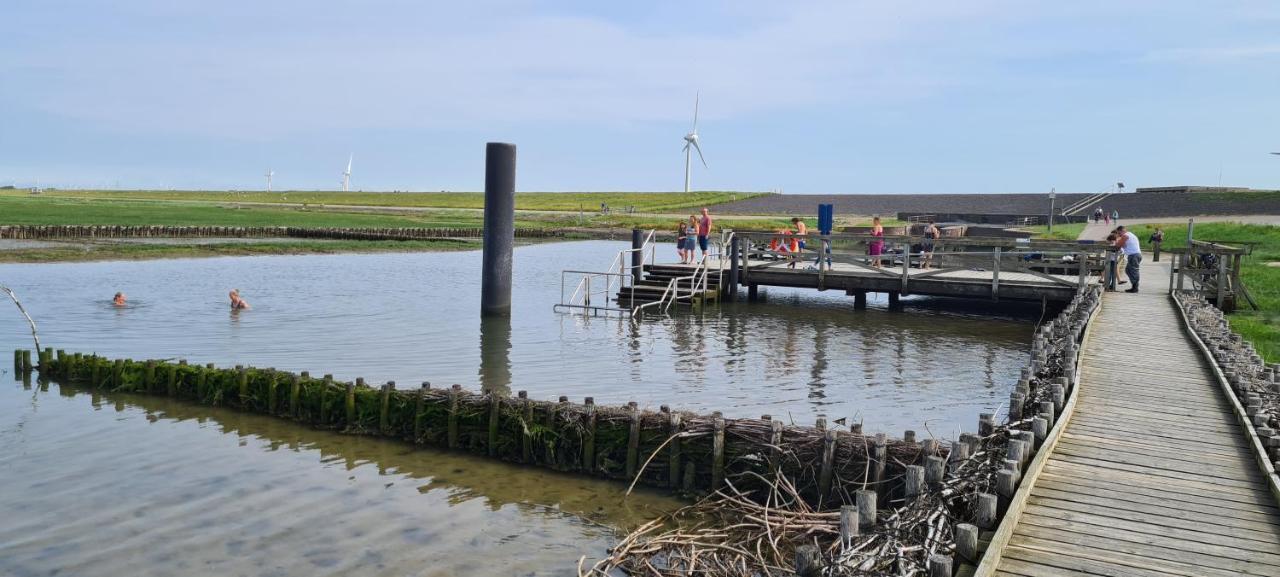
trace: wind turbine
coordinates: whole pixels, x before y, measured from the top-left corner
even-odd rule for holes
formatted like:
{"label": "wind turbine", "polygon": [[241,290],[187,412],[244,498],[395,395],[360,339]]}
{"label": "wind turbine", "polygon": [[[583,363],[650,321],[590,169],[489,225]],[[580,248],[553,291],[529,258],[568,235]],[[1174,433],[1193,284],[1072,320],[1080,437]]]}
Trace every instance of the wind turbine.
{"label": "wind turbine", "polygon": [[266,180],[266,191],[271,193],[272,187],[272,179],[274,174],[273,170],[269,168],[265,174]]}
{"label": "wind turbine", "polygon": [[353,154],[349,158],[348,164],[345,171],[342,175],[343,192],[349,192],[349,183],[351,174],[352,166]]}
{"label": "wind turbine", "polygon": [[691,161],[692,149],[696,149],[704,168],[708,168],[699,145],[699,137],[697,131],[697,122],[700,93],[695,96],[695,111],[692,130],[684,136],[685,144],[683,148],[686,155],[685,168],[685,180],[684,193],[690,192]]}

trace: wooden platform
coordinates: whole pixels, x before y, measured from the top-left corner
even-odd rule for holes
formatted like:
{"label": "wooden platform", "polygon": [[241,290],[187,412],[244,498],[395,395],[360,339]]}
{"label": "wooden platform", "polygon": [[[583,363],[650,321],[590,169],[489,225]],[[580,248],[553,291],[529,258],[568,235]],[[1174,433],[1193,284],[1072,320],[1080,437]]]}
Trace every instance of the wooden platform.
{"label": "wooden platform", "polygon": [[994,574],[1028,576],[1091,575],[1186,576],[1280,575],[1280,512],[1246,444],[1246,437],[1199,350],[1184,332],[1180,318],[1164,287],[1169,274],[1167,263],[1149,263],[1143,266],[1145,293],[1108,293],[1084,350],[1076,408],[1033,487]]}
{"label": "wooden platform", "polygon": [[[1069,301],[1075,296],[1080,280],[1078,275],[1040,274],[1007,270],[996,272],[989,268],[954,269],[948,270],[908,268],[904,270],[900,263],[895,266],[887,265],[879,269],[864,265],[835,262],[828,271],[820,272],[811,266],[813,262],[811,256],[808,262],[797,262],[796,268],[787,268],[787,261],[750,259],[739,278],[740,284],[747,286],[774,286],[844,291],[852,294],[860,292],[879,292],[905,295],[909,294],[993,300],[1032,300]],[[1097,276],[1086,276],[1086,282],[1097,282]],[[694,265],[667,265],[662,266],[685,266],[693,271]]]}

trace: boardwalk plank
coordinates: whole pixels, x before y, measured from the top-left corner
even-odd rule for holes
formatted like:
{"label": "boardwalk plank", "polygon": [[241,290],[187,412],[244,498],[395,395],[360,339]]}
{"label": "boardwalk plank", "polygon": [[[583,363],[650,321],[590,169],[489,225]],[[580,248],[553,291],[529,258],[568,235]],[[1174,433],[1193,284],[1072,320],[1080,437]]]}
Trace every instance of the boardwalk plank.
{"label": "boardwalk plank", "polygon": [[[1125,535],[1114,532],[1100,531],[1087,527],[1085,533],[1070,531],[1063,528],[1049,527],[1029,523],[1019,534],[1049,541],[1081,546],[1102,552],[1157,558],[1204,569],[1226,569],[1237,574],[1274,575],[1280,571],[1280,566],[1260,562],[1264,559],[1275,562],[1276,558],[1236,549],[1206,546],[1190,541],[1174,542],[1170,540],[1140,536],[1133,540],[1124,539]],[[1128,534],[1130,539],[1134,539],[1133,534]]]}

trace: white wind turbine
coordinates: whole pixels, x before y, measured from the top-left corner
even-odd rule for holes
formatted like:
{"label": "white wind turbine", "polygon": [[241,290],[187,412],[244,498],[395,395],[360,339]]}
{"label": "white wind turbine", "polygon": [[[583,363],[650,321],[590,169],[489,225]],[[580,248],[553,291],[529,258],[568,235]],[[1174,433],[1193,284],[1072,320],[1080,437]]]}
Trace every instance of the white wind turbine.
{"label": "white wind turbine", "polygon": [[273,170],[269,168],[265,174],[266,180],[266,191],[271,193],[272,187],[272,179],[274,174]]}
{"label": "white wind turbine", "polygon": [[685,183],[684,190],[686,193],[690,192],[691,160],[692,149],[696,149],[704,168],[708,168],[699,145],[699,137],[697,131],[697,122],[700,93],[695,98],[695,111],[692,130],[683,137],[686,143],[683,149],[686,155],[685,164]]}
{"label": "white wind turbine", "polygon": [[343,188],[343,192],[348,192],[352,166],[353,155],[349,157],[348,164],[345,171],[342,175],[343,177],[342,182]]}

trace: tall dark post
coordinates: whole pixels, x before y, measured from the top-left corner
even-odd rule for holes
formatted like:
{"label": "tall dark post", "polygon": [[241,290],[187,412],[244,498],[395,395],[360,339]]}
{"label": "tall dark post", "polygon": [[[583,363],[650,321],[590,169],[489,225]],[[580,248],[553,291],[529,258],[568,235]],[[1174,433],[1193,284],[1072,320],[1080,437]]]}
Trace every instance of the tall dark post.
{"label": "tall dark post", "polygon": [[729,270],[727,287],[723,287],[726,298],[732,299],[736,297],[739,280],[740,252],[739,238],[735,235],[730,241],[729,256],[731,260]]}
{"label": "tall dark post", "polygon": [[643,252],[639,249],[643,249],[643,231],[640,229],[633,228],[631,243],[633,251],[631,254],[631,265],[633,280],[633,284],[639,284],[642,279],[643,273]]}
{"label": "tall dark post", "polygon": [[484,216],[484,234],[482,264],[481,311],[482,316],[510,315],[511,297],[512,259],[514,239],[514,209],[516,150],[515,144],[489,142],[486,149],[485,199]]}

